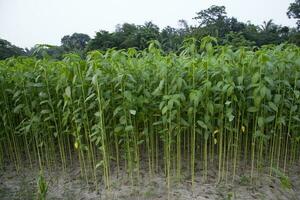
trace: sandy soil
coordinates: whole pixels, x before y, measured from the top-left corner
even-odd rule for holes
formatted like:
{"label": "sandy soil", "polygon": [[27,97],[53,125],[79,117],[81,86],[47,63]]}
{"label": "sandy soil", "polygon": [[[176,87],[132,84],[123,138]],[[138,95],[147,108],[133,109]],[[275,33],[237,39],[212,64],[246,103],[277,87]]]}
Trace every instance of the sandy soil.
{"label": "sandy soil", "polygon": [[[100,183],[98,192],[95,191],[95,187],[92,182],[86,183],[86,181],[80,178],[80,171],[78,167],[74,167],[63,173],[60,169],[44,172],[49,186],[47,195],[47,199],[79,200],[84,199],[106,199],[111,200],[115,199],[134,200],[157,200],[164,199],[179,200],[187,200],[191,199],[195,200],[236,199],[249,200],[253,199],[292,200],[300,200],[300,164],[289,168],[288,176],[293,186],[289,189],[282,186],[280,178],[276,177],[271,177],[266,173],[256,174],[251,184],[250,178],[241,174],[237,174],[235,181],[232,181],[232,175],[228,173],[228,179],[227,183],[223,182],[216,185],[217,169],[210,169],[208,173],[208,180],[204,184],[200,169],[196,175],[195,185],[193,191],[191,186],[190,177],[184,174],[180,183],[172,178],[172,185],[170,190],[167,189],[163,173],[159,173],[150,177],[146,171],[140,171],[141,176],[139,180],[134,180],[134,187],[125,173],[118,176],[114,173],[111,178],[112,184],[110,190],[106,190],[102,187],[104,183]],[[23,169],[17,174],[12,166],[7,166],[0,171],[0,200],[14,200],[18,199],[27,200],[35,199],[35,194],[37,186],[37,179],[39,172],[37,167],[32,169],[28,168]],[[251,174],[246,170],[242,170],[247,174]]]}

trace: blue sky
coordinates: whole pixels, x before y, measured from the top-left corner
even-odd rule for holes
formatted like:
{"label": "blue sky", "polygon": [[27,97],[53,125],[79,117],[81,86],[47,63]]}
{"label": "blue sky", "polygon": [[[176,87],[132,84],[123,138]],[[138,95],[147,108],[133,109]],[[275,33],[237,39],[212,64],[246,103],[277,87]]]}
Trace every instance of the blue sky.
{"label": "blue sky", "polygon": [[183,19],[187,20],[189,24],[193,24],[197,23],[192,19],[196,15],[195,13],[214,5],[225,5],[228,16],[233,16],[244,22],[250,21],[256,24],[261,24],[269,19],[273,19],[275,23],[290,26],[295,26],[295,20],[289,19],[286,15],[287,9],[289,5],[294,0],[253,0],[249,1],[241,0],[106,0],[108,1],[100,0],[0,0],[0,37],[7,40],[20,47],[31,47],[35,44],[40,43],[44,43],[56,45],[60,45],[60,40],[63,36],[77,32],[85,33],[93,37],[96,31],[103,30],[113,31],[116,25],[126,22],[138,24],[142,24],[146,21],[151,21],[156,24],[161,28],[170,25],[174,27],[178,27],[178,20]]}

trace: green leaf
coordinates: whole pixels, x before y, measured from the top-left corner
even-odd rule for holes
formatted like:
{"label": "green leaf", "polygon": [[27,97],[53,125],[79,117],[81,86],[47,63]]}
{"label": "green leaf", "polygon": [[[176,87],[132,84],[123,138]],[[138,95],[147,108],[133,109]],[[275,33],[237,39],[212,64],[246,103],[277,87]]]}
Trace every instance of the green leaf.
{"label": "green leaf", "polygon": [[279,117],[278,119],[278,123],[284,125],[285,126],[286,125],[286,121],[285,117]]}
{"label": "green leaf", "polygon": [[120,106],[119,106],[114,110],[113,114],[114,118],[123,108]]}
{"label": "green leaf", "polygon": [[265,97],[268,92],[268,89],[264,86],[263,85],[260,89],[260,97],[263,98]]}
{"label": "green leaf", "polygon": [[273,121],[275,119],[275,115],[271,115],[273,116],[270,116],[266,118],[265,119],[265,123],[269,123]]}
{"label": "green leaf", "polygon": [[227,106],[231,104],[231,101],[227,101],[226,100],[225,105],[227,105]]}
{"label": "green leaf", "polygon": [[162,101],[159,105],[159,109],[161,110],[165,104],[165,101]]}
{"label": "green leaf", "polygon": [[97,117],[100,117],[100,112],[96,112],[94,115]]}
{"label": "green leaf", "polygon": [[297,116],[293,116],[292,118],[297,121],[300,122],[300,118]]}
{"label": "green leaf", "polygon": [[182,118],[181,117],[180,121],[183,126],[189,126],[188,122],[184,119]]}
{"label": "green leaf", "polygon": [[299,99],[300,95],[300,91],[296,90],[294,92],[296,99]]}
{"label": "green leaf", "polygon": [[274,98],[274,102],[275,104],[279,104],[282,98],[282,95],[278,94],[275,94]]}
{"label": "green leaf", "polygon": [[262,117],[258,117],[258,125],[261,129],[264,125],[264,118]]}
{"label": "green leaf", "polygon": [[207,108],[210,114],[213,114],[214,110],[214,107],[212,102],[210,100],[207,105]]}
{"label": "green leaf", "polygon": [[168,111],[168,107],[166,106],[164,106],[162,110],[162,115],[163,115]]}
{"label": "green leaf", "polygon": [[85,100],[85,102],[89,101],[91,99],[95,96],[95,93],[92,93],[92,94],[88,96]]}
{"label": "green leaf", "polygon": [[24,104],[20,104],[14,108],[13,112],[15,113],[19,113],[20,111],[24,106]]}
{"label": "green leaf", "polygon": [[243,78],[244,80],[243,76],[239,76],[237,79],[237,80],[240,86],[243,82]]}
{"label": "green leaf", "polygon": [[103,166],[104,162],[102,159],[101,161],[97,163],[95,167],[96,169],[100,167],[101,166]]}
{"label": "green leaf", "polygon": [[202,128],[207,129],[207,126],[203,121],[199,120],[197,122]]}
{"label": "green leaf", "polygon": [[123,127],[122,126],[118,126],[114,128],[114,131],[118,133],[119,132],[123,130]]}
{"label": "green leaf", "polygon": [[158,122],[155,122],[151,125],[155,126],[160,125],[164,122],[160,121],[156,121]]}
{"label": "green leaf", "polygon": [[97,84],[97,74],[95,74],[92,78],[92,84],[95,85]]}
{"label": "green leaf", "polygon": [[127,121],[125,116],[121,116],[119,120],[120,124],[121,124],[125,125]]}
{"label": "green leaf", "polygon": [[15,92],[13,96],[13,99],[16,99],[21,93],[21,91],[19,90]]}
{"label": "green leaf", "polygon": [[164,84],[164,80],[161,80],[158,87],[156,88],[152,94],[152,95],[156,96],[160,95],[161,91],[163,88]]}
{"label": "green leaf", "polygon": [[256,130],[254,136],[255,138],[259,138],[266,139],[266,135],[263,134],[260,130]]}
{"label": "green leaf", "polygon": [[132,101],[132,93],[129,91],[125,91],[124,94],[125,98],[130,101],[131,99]]}
{"label": "green leaf", "polygon": [[257,112],[258,110],[258,108],[256,107],[250,107],[246,110],[249,112]]}
{"label": "green leaf", "polygon": [[260,78],[260,75],[257,71],[252,77],[252,83],[257,83]]}
{"label": "green leaf", "polygon": [[136,115],[136,110],[129,110],[130,114],[135,115]]}
{"label": "green leaf", "polygon": [[42,109],[41,114],[47,114],[51,112],[50,110],[43,110]]}
{"label": "green leaf", "polygon": [[275,111],[276,112],[278,112],[278,108],[273,102],[269,102],[269,107]]}
{"label": "green leaf", "polygon": [[131,125],[127,126],[126,125],[125,130],[126,132],[133,131],[133,126]]}
{"label": "green leaf", "polygon": [[65,93],[67,97],[71,98],[71,89],[69,85],[65,90]]}
{"label": "green leaf", "polygon": [[137,142],[137,145],[140,145],[144,143],[144,140],[141,140]]}
{"label": "green leaf", "polygon": [[207,130],[204,134],[204,138],[206,142],[207,141],[209,137],[209,132]]}
{"label": "green leaf", "polygon": [[229,122],[232,122],[234,118],[235,117],[231,114],[230,114],[226,117],[228,117]]}
{"label": "green leaf", "polygon": [[264,78],[266,82],[269,82],[267,83],[271,86],[274,86],[274,84],[273,80],[266,76]]}
{"label": "green leaf", "polygon": [[291,108],[291,112],[295,112],[297,109],[297,105],[293,105]]}

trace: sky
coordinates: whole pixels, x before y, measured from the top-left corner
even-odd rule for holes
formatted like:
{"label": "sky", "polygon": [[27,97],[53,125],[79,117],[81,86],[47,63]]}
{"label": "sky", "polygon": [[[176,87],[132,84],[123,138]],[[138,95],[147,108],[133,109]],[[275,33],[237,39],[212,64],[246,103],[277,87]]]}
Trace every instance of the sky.
{"label": "sky", "polygon": [[295,0],[190,0],[94,0],[0,0],[0,38],[7,40],[14,44],[23,48],[29,48],[37,44],[45,44],[60,45],[61,38],[65,35],[70,35],[75,32],[87,34],[94,38],[96,31],[102,30],[114,31],[117,24],[121,24],[125,22],[139,24],[144,24],[145,21],[151,21],[161,28],[168,26],[178,27],[178,20],[184,19],[191,25],[196,24],[196,21],[192,19],[201,10],[209,8],[212,5],[225,5],[228,17],[235,17],[240,21],[246,22],[250,21],[255,24],[261,24],[265,21],[273,19],[275,23],[292,27],[295,26],[295,20],[289,19],[286,15],[288,7]]}

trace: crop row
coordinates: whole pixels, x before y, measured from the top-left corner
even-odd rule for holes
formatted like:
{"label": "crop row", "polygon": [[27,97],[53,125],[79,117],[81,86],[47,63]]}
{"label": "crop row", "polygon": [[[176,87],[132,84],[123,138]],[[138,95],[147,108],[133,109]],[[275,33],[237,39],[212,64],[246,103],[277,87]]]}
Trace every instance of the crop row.
{"label": "crop row", "polygon": [[[299,160],[300,122],[300,48],[291,45],[267,46],[254,51],[243,48],[235,50],[227,46],[213,46],[213,38],[205,38],[199,48],[193,41],[186,44],[179,56],[172,53],[165,55],[153,42],[145,51],[127,50],[109,50],[105,52],[94,51],[89,53],[85,60],[74,54],[69,54],[61,61],[20,57],[8,59],[0,62],[0,166],[10,161],[18,171],[23,166],[38,164],[41,168],[59,166],[64,170],[76,162],[80,163],[81,175],[87,180],[91,173],[96,185],[99,171],[106,187],[110,186],[110,177],[112,173],[119,173],[123,165],[133,185],[135,178],[139,179],[141,166],[146,166],[150,176],[162,169],[166,177],[166,183],[170,188],[171,177],[181,178],[183,173],[189,173],[193,185],[195,177],[196,165],[198,161],[203,170],[202,177],[206,180],[209,167],[214,166],[218,169],[217,181],[227,180],[230,172],[234,180],[241,165],[246,165],[251,168],[249,176],[252,178],[255,172],[267,167],[271,176],[274,168],[286,171],[289,166]],[[140,165],[144,161],[148,165]]]}

